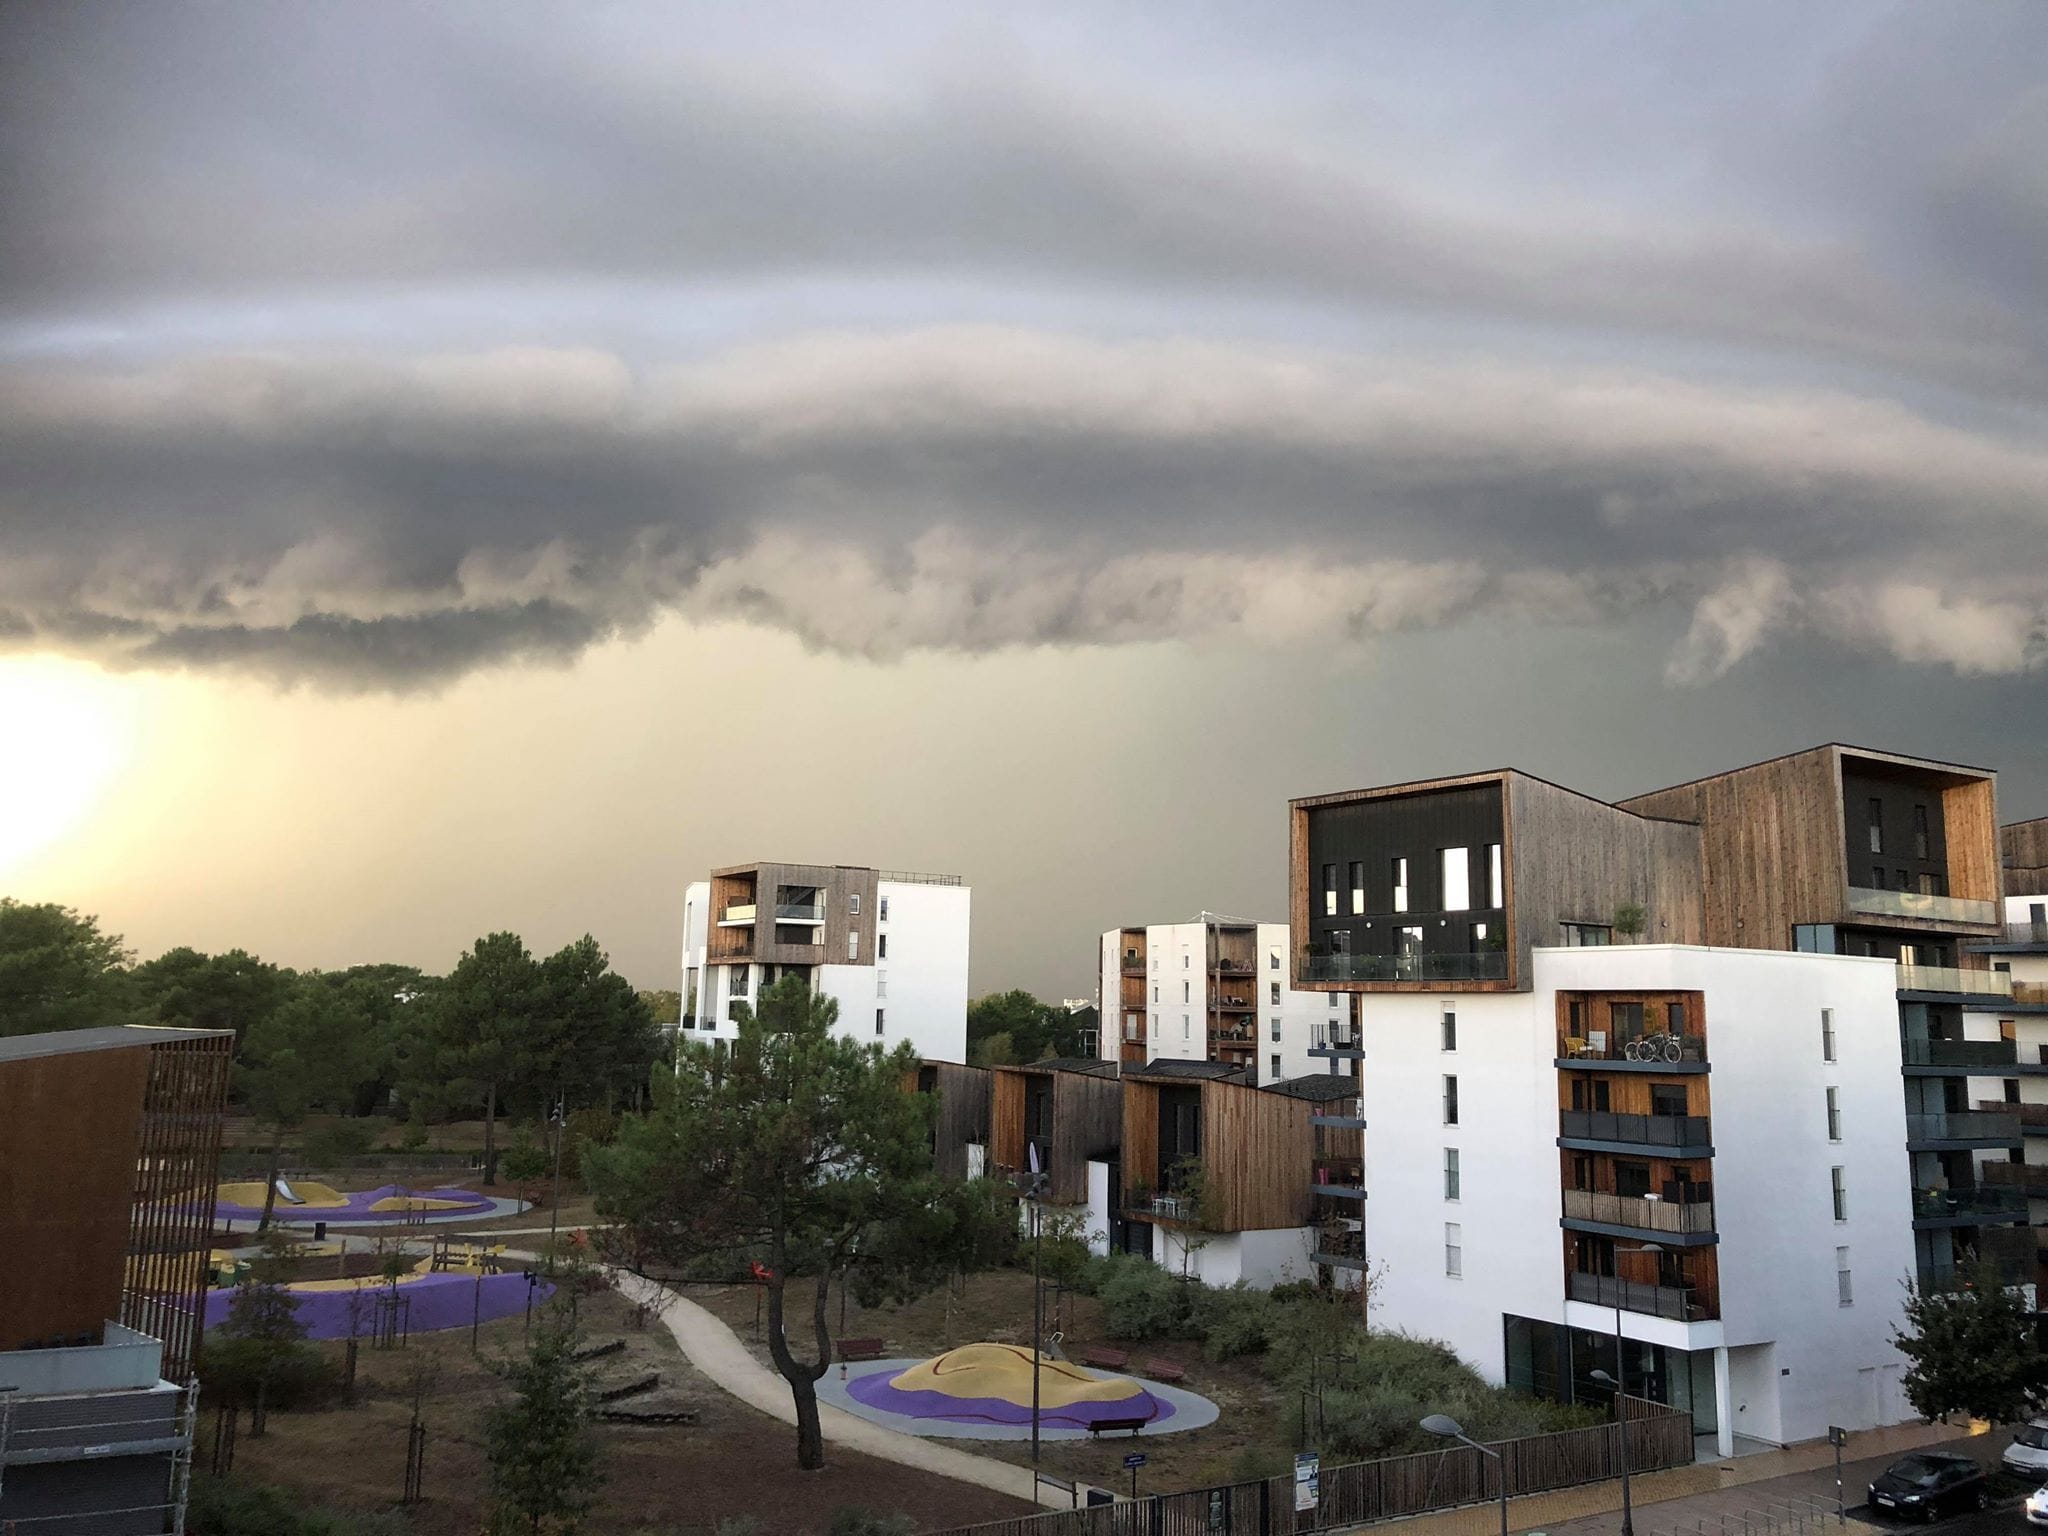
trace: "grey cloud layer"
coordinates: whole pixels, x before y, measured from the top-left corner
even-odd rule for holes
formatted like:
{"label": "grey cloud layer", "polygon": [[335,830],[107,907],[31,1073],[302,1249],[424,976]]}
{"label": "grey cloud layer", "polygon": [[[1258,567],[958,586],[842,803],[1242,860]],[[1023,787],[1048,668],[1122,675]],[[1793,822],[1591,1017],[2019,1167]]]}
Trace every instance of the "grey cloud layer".
{"label": "grey cloud layer", "polygon": [[370,686],[433,682],[487,661],[564,655],[668,612],[754,618],[850,653],[1150,639],[1229,631],[1274,641],[1440,624],[1492,608],[1573,621],[1674,597],[1698,603],[1672,675],[1711,677],[1791,625],[1967,671],[2021,671],[2043,660],[2048,452],[2039,442],[1967,431],[1889,404],[1821,390],[1715,388],[1652,373],[1441,362],[1193,343],[1110,343],[1038,333],[963,326],[884,336],[829,333],[736,349],[686,366],[639,371],[600,353],[528,351],[415,359],[227,358],[127,370],[22,368],[0,379],[0,454],[10,466],[0,606],[10,632],[138,664],[222,664]]}

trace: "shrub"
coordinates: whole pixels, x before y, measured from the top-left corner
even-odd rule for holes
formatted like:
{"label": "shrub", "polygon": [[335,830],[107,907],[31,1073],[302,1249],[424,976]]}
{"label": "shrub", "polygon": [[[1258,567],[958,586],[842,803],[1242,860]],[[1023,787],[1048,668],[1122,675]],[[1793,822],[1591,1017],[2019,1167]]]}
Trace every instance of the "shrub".
{"label": "shrub", "polygon": [[426,1150],[430,1141],[430,1134],[424,1122],[417,1120],[409,1120],[400,1136],[399,1145],[400,1149],[409,1153],[420,1153]]}
{"label": "shrub", "polygon": [[548,1177],[550,1170],[550,1157],[545,1149],[531,1145],[516,1145],[505,1150],[499,1157],[499,1174],[502,1181],[517,1186],[535,1185]]}
{"label": "shrub", "polygon": [[1228,1481],[1239,1483],[1265,1480],[1291,1471],[1292,1462],[1286,1454],[1268,1447],[1246,1445],[1235,1452],[1229,1462]]}
{"label": "shrub", "polygon": [[916,1521],[908,1515],[881,1515],[857,1506],[847,1506],[835,1511],[828,1528],[828,1536],[912,1536],[916,1529]]}
{"label": "shrub", "polygon": [[186,1529],[191,1536],[408,1536],[413,1528],[403,1516],[393,1512],[377,1513],[307,1507],[302,1493],[269,1485],[220,1480],[200,1473],[192,1479]]}
{"label": "shrub", "polygon": [[1266,1350],[1277,1324],[1280,1307],[1269,1293],[1238,1282],[1226,1288],[1197,1287],[1192,1295],[1193,1331],[1202,1337],[1207,1358],[1219,1361]]}
{"label": "shrub", "polygon": [[1124,1261],[1101,1271],[1096,1293],[1101,1303],[1106,1330],[1112,1338],[1132,1341],[1183,1336],[1190,1330],[1192,1287],[1142,1257],[1120,1256]]}
{"label": "shrub", "polygon": [[383,1123],[372,1119],[338,1118],[310,1127],[304,1138],[302,1154],[308,1163],[323,1169],[346,1169],[371,1152]]}

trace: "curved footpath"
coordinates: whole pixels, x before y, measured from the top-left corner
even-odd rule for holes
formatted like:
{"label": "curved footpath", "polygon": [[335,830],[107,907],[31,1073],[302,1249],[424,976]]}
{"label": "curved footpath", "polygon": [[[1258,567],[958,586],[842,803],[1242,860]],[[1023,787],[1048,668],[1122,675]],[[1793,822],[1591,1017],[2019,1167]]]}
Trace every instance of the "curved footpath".
{"label": "curved footpath", "polygon": [[[723,1390],[785,1423],[795,1424],[795,1412],[788,1384],[753,1355],[727,1325],[700,1305],[639,1277],[615,1272],[612,1280],[623,1295],[654,1310],[694,1366]],[[867,1421],[822,1401],[818,1404],[824,1440],[859,1452],[1054,1508],[1068,1508],[1072,1497],[1062,1488],[1040,1485],[1036,1500],[1031,1469],[962,1451]]]}

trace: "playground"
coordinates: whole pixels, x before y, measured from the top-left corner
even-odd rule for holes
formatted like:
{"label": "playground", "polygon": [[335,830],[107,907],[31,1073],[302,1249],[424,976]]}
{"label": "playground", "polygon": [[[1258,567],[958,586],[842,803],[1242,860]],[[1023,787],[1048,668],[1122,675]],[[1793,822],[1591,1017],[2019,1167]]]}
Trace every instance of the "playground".
{"label": "playground", "polygon": [[[278,1179],[271,1220],[295,1228],[320,1223],[336,1226],[390,1224],[417,1225],[453,1221],[468,1221],[517,1214],[527,1208],[523,1203],[461,1188],[414,1190],[391,1184],[364,1191],[344,1192],[324,1182]],[[216,1189],[215,1220],[231,1227],[238,1220],[254,1224],[263,1217],[267,1186],[260,1180],[221,1183]]]}
{"label": "playground", "polygon": [[[393,1278],[383,1273],[290,1281],[283,1286],[309,1339],[386,1338],[463,1327],[522,1315],[551,1297],[555,1288],[528,1270],[502,1268],[503,1249],[444,1243]],[[204,1325],[209,1330],[225,1322],[245,1258],[219,1249],[211,1256],[218,1283],[205,1294]],[[306,1256],[316,1262],[324,1256],[317,1249]],[[344,1259],[337,1245],[333,1257]]]}

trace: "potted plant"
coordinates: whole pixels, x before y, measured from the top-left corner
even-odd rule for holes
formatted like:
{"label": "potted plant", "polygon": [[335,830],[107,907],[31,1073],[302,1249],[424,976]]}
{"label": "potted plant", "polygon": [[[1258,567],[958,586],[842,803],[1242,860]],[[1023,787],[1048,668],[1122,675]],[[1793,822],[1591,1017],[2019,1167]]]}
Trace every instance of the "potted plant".
{"label": "potted plant", "polygon": [[1641,903],[1625,902],[1616,907],[1612,925],[1615,932],[1631,942],[1635,942],[1646,929],[1646,909]]}

